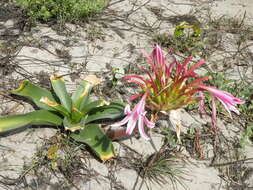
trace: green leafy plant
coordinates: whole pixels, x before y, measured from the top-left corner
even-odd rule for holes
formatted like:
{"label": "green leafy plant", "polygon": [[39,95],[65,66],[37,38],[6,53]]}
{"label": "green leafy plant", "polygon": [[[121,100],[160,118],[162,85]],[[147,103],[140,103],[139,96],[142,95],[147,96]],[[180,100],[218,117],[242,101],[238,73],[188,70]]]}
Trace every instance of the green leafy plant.
{"label": "green leafy plant", "polygon": [[9,116],[0,117],[0,133],[5,133],[22,127],[28,125],[50,125],[59,127],[63,126],[65,131],[68,131],[68,133],[75,141],[87,144],[97,155],[102,160],[106,160],[114,156],[113,146],[110,139],[107,137],[101,129],[98,123],[102,120],[113,120],[122,117],[123,115],[124,104],[117,102],[111,102],[110,104],[103,100],[91,100],[89,96],[93,87],[94,86],[99,83],[99,79],[92,75],[90,75],[81,82],[71,97],[67,92],[64,81],[61,77],[56,77],[54,76],[50,78],[53,91],[52,93],[46,89],[37,86],[28,81],[23,81],[18,89],[14,90],[13,94],[25,97],[33,101],[40,109],[26,114]]}
{"label": "green leafy plant", "polygon": [[197,24],[191,25],[186,22],[182,22],[182,23],[178,25],[175,27],[173,35],[169,35],[165,33],[162,34],[158,34],[154,35],[154,41],[164,47],[174,47],[174,50],[189,55],[199,54],[203,48],[203,32],[205,32],[201,29],[199,24]]}
{"label": "green leafy plant", "polygon": [[25,9],[27,13],[32,19],[37,20],[46,21],[54,19],[58,20],[59,19],[65,21],[73,21],[79,19],[84,18],[90,15],[101,12],[103,8],[107,5],[108,0],[16,0],[17,5]]}
{"label": "green leafy plant", "polygon": [[[184,36],[191,37],[200,37],[203,32],[202,29],[201,29],[199,24],[190,25],[186,22],[182,22],[181,24],[177,25],[174,31],[174,36],[177,37],[186,37]],[[185,29],[190,29],[193,30],[189,33],[186,33]]]}

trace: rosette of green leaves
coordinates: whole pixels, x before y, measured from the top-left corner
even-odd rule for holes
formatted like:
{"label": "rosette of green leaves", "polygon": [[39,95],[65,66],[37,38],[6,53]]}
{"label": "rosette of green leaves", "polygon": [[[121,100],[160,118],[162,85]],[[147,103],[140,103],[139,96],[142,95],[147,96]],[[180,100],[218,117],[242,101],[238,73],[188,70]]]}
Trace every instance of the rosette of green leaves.
{"label": "rosette of green leaves", "polygon": [[10,131],[18,129],[28,125],[47,125],[63,127],[74,140],[80,143],[84,143],[92,149],[101,160],[106,160],[111,158],[115,155],[111,141],[104,133],[100,127],[100,123],[106,120],[114,120],[123,116],[124,114],[124,104],[117,102],[108,103],[104,100],[91,100],[90,95],[92,89],[99,81],[94,75],[86,77],[79,85],[74,93],[70,96],[66,89],[64,80],[60,77],[50,77],[53,92],[49,91],[46,89],[39,87],[28,81],[23,81],[18,89],[14,90],[12,93],[16,95],[22,96],[27,98],[34,102],[39,109],[29,113],[18,115],[6,116],[0,117],[0,134],[9,133]]}

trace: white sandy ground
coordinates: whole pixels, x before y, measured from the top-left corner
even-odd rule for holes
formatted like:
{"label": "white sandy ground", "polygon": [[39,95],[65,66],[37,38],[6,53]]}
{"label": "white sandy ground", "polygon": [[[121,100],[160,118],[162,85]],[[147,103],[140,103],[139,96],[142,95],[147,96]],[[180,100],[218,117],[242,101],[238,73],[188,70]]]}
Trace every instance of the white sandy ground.
{"label": "white sandy ground", "polygon": [[[225,0],[221,1],[217,0],[190,0],[186,1],[180,0],[154,0],[150,1],[142,0],[135,1],[125,0],[110,7],[108,14],[104,15],[100,21],[85,27],[81,27],[70,24],[67,25],[69,31],[68,35],[58,34],[51,28],[44,25],[39,25],[30,32],[20,36],[19,40],[25,42],[25,46],[21,48],[15,61],[25,70],[29,73],[37,73],[44,71],[54,74],[67,74],[72,72],[82,70],[78,77],[82,78],[88,73],[108,71],[107,64],[113,67],[117,67],[121,70],[130,63],[133,65],[136,59],[140,54],[140,50],[143,49],[150,51],[152,47],[150,40],[152,35],[147,35],[148,29],[151,25],[154,31],[166,31],[171,32],[174,26],[166,20],[160,21],[158,17],[150,11],[151,7],[161,9],[164,17],[188,14],[194,12],[199,19],[204,19],[210,11],[214,17],[224,15],[241,18],[246,10],[246,14],[247,22],[252,23],[253,15],[253,4],[252,0]],[[42,142],[44,138],[48,138],[55,134],[55,130],[51,129],[37,129],[31,132],[31,130],[0,139],[0,174],[15,177],[22,171],[24,163],[31,162],[33,155]],[[220,190],[225,189],[224,183],[219,176],[218,170],[208,166],[210,161],[199,161],[191,159],[194,164],[187,165],[189,172],[188,181],[184,181],[190,190]],[[90,167],[94,169],[100,174],[98,178],[99,183],[95,180],[78,184],[80,189],[95,190],[107,190],[111,188],[109,180],[104,177],[108,175],[109,169],[103,164],[95,160],[91,160]],[[115,173],[116,181],[120,182],[126,189],[133,189],[136,180],[138,176],[136,172],[128,169],[121,169]],[[148,155],[154,151],[150,143],[141,139],[134,139],[123,142],[143,155]],[[188,113],[182,112],[183,123],[188,126],[200,126],[199,122],[207,122],[204,120],[194,120]],[[147,182],[149,184],[149,188],[144,184],[141,189],[166,190],[172,189],[172,185],[168,184],[161,186]],[[94,27],[99,31],[98,37],[102,37],[102,39],[89,40],[90,36],[88,34],[89,27]],[[66,78],[70,91],[74,89],[77,81],[72,80],[68,75]],[[70,58],[59,58],[55,49],[68,52]],[[245,151],[247,159],[253,156],[253,146],[247,146]],[[153,139],[156,147],[161,146],[161,136],[154,136]],[[124,21],[125,14],[143,4],[143,6],[139,8]],[[119,16],[122,20],[115,21],[111,20],[109,13],[113,13]],[[227,126],[227,130],[223,124],[222,130],[230,137],[231,133],[228,128],[234,126]],[[4,23],[7,27],[11,28],[14,21],[9,20]],[[23,79],[18,73],[12,75],[16,79]],[[116,144],[118,155],[125,154],[120,152],[120,147]],[[138,181],[136,189],[140,187],[141,180]],[[184,189],[180,186],[177,186],[179,190]],[[0,189],[5,189],[0,183]],[[248,163],[250,167],[253,167],[252,163]],[[235,74],[235,78],[239,76]],[[112,0],[111,3],[116,2]]]}

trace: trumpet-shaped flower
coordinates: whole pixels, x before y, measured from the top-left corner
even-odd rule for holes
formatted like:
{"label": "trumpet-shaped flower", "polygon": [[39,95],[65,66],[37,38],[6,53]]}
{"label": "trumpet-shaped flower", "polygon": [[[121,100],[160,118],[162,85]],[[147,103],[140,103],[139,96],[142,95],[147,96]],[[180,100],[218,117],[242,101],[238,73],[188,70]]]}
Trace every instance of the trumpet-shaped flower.
{"label": "trumpet-shaped flower", "polygon": [[238,104],[243,104],[244,102],[243,100],[239,100],[241,99],[235,97],[231,94],[225,91],[219,90],[217,88],[203,85],[200,85],[200,89],[201,88],[207,91],[213,96],[219,100],[223,105],[224,107],[228,112],[230,116],[231,117],[232,117],[231,112],[232,111],[239,115],[239,110],[237,110],[235,106]]}
{"label": "trumpet-shaped flower", "polygon": [[152,128],[156,125],[153,122],[149,121],[145,115],[146,115],[145,106],[145,100],[147,96],[147,93],[145,93],[142,97],[142,98],[132,111],[131,112],[130,107],[129,105],[125,107],[125,111],[126,117],[122,120],[113,124],[112,126],[121,126],[127,123],[127,125],[126,134],[131,135],[137,124],[140,135],[144,138],[144,139],[149,140],[149,138],[145,132],[144,126],[146,126],[150,128]]}

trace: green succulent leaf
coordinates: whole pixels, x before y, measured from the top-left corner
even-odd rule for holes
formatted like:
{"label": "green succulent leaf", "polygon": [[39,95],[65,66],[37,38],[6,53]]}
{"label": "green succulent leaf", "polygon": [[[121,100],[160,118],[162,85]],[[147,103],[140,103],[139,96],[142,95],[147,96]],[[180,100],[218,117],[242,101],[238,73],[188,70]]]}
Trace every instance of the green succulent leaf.
{"label": "green succulent leaf", "polygon": [[25,97],[31,100],[40,108],[41,108],[52,111],[54,110],[53,108],[45,104],[40,101],[42,97],[46,97],[47,98],[51,101],[57,102],[56,101],[53,96],[51,92],[43,88],[37,86],[28,81],[22,81],[22,84],[21,82],[20,87],[13,91],[12,92],[13,94]]}
{"label": "green succulent leaf", "polygon": [[14,130],[23,127],[27,125],[49,125],[58,126],[62,125],[63,119],[59,116],[52,112],[45,110],[39,110],[37,111],[32,112],[25,114],[18,115],[6,116],[0,117],[0,133],[7,132],[11,130]]}
{"label": "green succulent leaf", "polygon": [[79,122],[74,123],[66,118],[63,119],[63,125],[65,130],[68,131],[74,132],[78,130],[83,129],[85,125],[85,121],[87,117],[88,116],[81,118]]}
{"label": "green succulent leaf", "polygon": [[80,122],[80,121],[84,115],[84,113],[80,112],[76,107],[72,107],[71,110],[72,111],[71,114],[71,120],[73,123],[77,123]]}
{"label": "green succulent leaf", "polygon": [[89,100],[89,96],[91,91],[93,87],[101,82],[101,80],[94,75],[88,75],[88,76],[84,78],[84,79],[79,85],[75,93],[73,93],[72,98],[71,96],[72,100],[74,107],[75,107],[79,110],[83,110],[86,105],[87,104]]}
{"label": "green succulent leaf", "polygon": [[73,106],[80,110],[81,110],[88,101],[90,92],[93,86],[90,82],[86,81],[82,81],[77,88],[77,89],[73,94],[71,98],[72,98]]}
{"label": "green succulent leaf", "polygon": [[93,101],[89,103],[87,103],[81,111],[85,114],[91,112],[89,111],[93,111],[91,110],[97,107],[103,106],[107,104],[109,104],[104,100],[95,100],[97,101]]}
{"label": "green succulent leaf", "polygon": [[80,130],[78,134],[72,132],[70,136],[76,141],[79,142],[84,143],[90,147],[102,161],[103,161],[107,160],[115,156],[114,150],[113,147],[111,140],[107,137],[97,124],[88,124],[90,125],[86,125],[82,130]]}
{"label": "green succulent leaf", "polygon": [[58,112],[65,117],[70,118],[70,114],[64,107],[57,103],[53,101],[51,101],[46,97],[42,97],[40,100],[41,102],[49,106],[54,109],[54,110]]}
{"label": "green succulent leaf", "polygon": [[116,102],[112,102],[110,105],[102,106],[95,108],[91,111],[90,111],[88,116],[86,120],[86,123],[95,122],[93,121],[102,120],[112,120],[117,119],[124,116],[124,111],[125,105],[122,103]]}
{"label": "green succulent leaf", "polygon": [[50,78],[52,86],[54,90],[54,91],[60,100],[62,106],[70,113],[71,111],[72,102],[70,96],[69,96],[67,91],[66,88],[65,83],[62,77],[57,77],[53,76]]}

